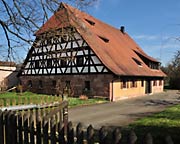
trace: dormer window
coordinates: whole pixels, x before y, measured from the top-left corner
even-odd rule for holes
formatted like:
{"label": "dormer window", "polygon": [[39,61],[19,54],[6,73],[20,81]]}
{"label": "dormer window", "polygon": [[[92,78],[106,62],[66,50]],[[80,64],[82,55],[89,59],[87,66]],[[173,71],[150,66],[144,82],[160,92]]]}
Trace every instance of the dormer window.
{"label": "dormer window", "polygon": [[137,65],[142,67],[142,62],[141,62],[135,58],[132,58]]}
{"label": "dormer window", "polygon": [[106,38],[101,36],[98,36],[100,39],[106,43],[110,42],[108,41],[110,40]]}
{"label": "dormer window", "polygon": [[90,25],[94,26],[95,24],[95,22],[91,21],[93,20],[85,19]]}

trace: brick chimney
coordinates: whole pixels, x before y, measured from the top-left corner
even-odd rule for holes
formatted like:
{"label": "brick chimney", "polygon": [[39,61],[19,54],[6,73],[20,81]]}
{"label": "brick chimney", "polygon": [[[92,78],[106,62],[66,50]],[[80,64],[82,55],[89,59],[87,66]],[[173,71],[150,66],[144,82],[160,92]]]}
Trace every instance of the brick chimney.
{"label": "brick chimney", "polygon": [[126,27],[122,26],[121,25],[120,30],[124,35],[125,31],[125,28]]}

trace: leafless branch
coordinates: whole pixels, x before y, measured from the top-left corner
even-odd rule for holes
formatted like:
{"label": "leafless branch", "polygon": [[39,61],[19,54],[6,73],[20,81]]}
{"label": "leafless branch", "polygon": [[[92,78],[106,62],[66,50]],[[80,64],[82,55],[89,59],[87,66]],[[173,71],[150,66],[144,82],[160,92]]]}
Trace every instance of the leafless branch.
{"label": "leafless branch", "polygon": [[[9,59],[16,56],[11,53],[15,52],[18,46],[22,46],[25,43],[30,46],[32,43],[34,38],[33,36],[34,32],[38,30],[44,23],[49,17],[51,15],[56,11],[60,4],[61,0],[33,0],[29,1],[21,0],[14,0],[10,1],[2,0],[0,2],[0,19],[1,31],[4,35],[5,40],[6,42],[2,41],[1,40],[0,45],[4,45],[7,44],[7,55],[8,59]],[[77,6],[79,8],[87,7],[92,5],[93,4],[99,0],[67,0]]]}

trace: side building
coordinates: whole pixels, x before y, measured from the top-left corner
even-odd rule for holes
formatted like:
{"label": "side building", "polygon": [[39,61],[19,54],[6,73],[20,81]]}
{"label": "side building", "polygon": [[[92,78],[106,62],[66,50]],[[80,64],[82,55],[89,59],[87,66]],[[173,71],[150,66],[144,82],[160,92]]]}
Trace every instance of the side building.
{"label": "side building", "polygon": [[83,12],[64,3],[61,3],[59,8],[49,20],[35,33],[36,39],[30,50],[20,71],[19,74],[24,89],[37,93],[58,94],[62,94],[65,88],[69,89],[72,96],[78,96],[84,94],[91,96],[98,96],[105,97],[112,101],[118,100],[124,98],[143,95],[153,93],[162,92],[164,83],[163,79],[165,75],[159,68],[160,62],[149,56],[143,51],[125,31],[124,27],[117,29]]}
{"label": "side building", "polygon": [[17,75],[18,73],[16,70],[16,64],[14,62],[0,61],[0,91],[4,91],[17,85],[18,83]]}

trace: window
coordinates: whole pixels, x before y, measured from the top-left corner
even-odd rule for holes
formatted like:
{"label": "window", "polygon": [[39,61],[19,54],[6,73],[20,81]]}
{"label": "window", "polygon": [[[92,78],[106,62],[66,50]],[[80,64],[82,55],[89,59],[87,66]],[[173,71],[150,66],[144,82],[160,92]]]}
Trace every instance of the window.
{"label": "window", "polygon": [[85,81],[85,90],[90,90],[90,81]]}
{"label": "window", "polygon": [[153,82],[153,86],[157,86],[157,81],[155,79]]}
{"label": "window", "polygon": [[40,61],[35,61],[35,68],[39,68],[40,67],[39,62]]}
{"label": "window", "polygon": [[61,60],[61,65],[62,67],[66,67],[67,65],[67,61],[64,59]]}
{"label": "window", "polygon": [[33,81],[29,80],[27,86],[29,87],[27,88],[32,88],[32,82]]}
{"label": "window", "polygon": [[52,87],[55,88],[56,88],[56,81],[54,79],[52,82]]}
{"label": "window", "polygon": [[131,88],[133,88],[137,87],[137,81],[133,80],[131,82]]}
{"label": "window", "polygon": [[54,65],[57,66],[59,65],[59,59],[54,59]]}
{"label": "window", "polygon": [[142,63],[138,60],[134,58],[133,57],[134,62],[139,66],[142,66]]}
{"label": "window", "polygon": [[65,83],[66,83],[65,87],[68,89],[70,89],[70,81],[66,81]]}
{"label": "window", "polygon": [[141,80],[141,87],[144,87],[144,80]]}
{"label": "window", "polygon": [[106,43],[110,42],[108,41],[110,40],[106,38],[101,36],[97,36]]}
{"label": "window", "polygon": [[159,69],[160,65],[160,63],[150,62],[149,63],[149,67],[152,69]]}
{"label": "window", "polygon": [[159,82],[159,86],[162,86],[163,82],[163,80],[160,80]]}
{"label": "window", "polygon": [[64,43],[68,41],[68,35],[64,34],[61,38],[61,43]]}
{"label": "window", "polygon": [[52,42],[52,38],[48,38],[47,41],[47,45],[50,45]]}
{"label": "window", "polygon": [[95,22],[91,21],[93,20],[85,19],[90,25],[94,26],[95,24]]}
{"label": "window", "polygon": [[127,81],[126,80],[122,80],[121,88],[127,88]]}
{"label": "window", "polygon": [[82,66],[84,62],[84,57],[82,56],[77,56],[76,61],[77,66]]}
{"label": "window", "polygon": [[43,85],[42,80],[39,80],[39,88],[43,88]]}
{"label": "window", "polygon": [[51,59],[47,59],[47,67],[51,68],[52,66],[52,60]]}

